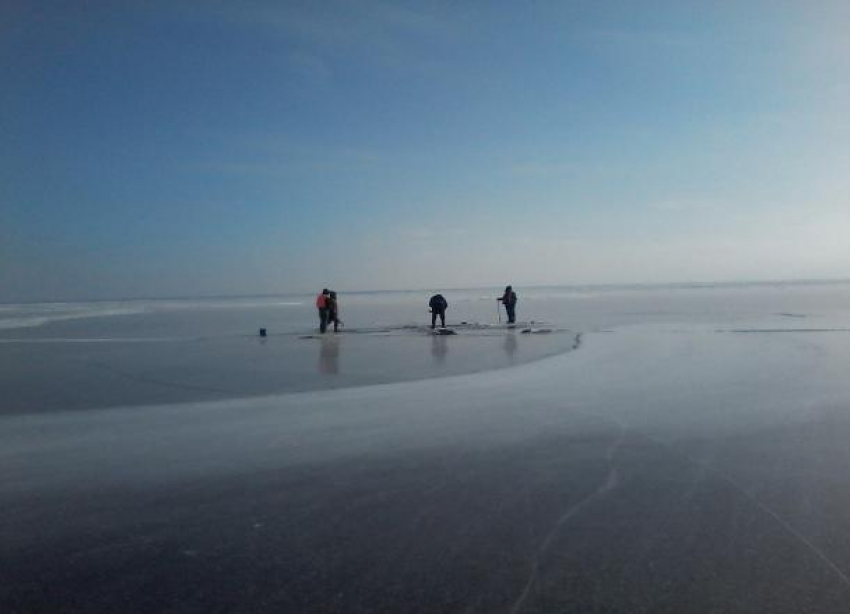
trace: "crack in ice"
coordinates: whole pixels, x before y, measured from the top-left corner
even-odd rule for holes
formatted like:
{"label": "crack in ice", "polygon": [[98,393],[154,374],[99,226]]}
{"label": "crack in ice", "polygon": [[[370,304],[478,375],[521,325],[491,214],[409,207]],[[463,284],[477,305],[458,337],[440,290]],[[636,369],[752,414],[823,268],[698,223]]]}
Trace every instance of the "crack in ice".
{"label": "crack in ice", "polygon": [[606,460],[608,464],[608,471],[604,480],[596,490],[566,510],[558,519],[543,540],[537,550],[530,575],[521,593],[514,603],[511,609],[511,614],[520,612],[537,580],[541,560],[547,552],[562,526],[578,514],[585,507],[597,498],[613,490],[619,484],[619,474],[613,463],[613,459],[625,436],[625,430],[620,424],[620,431],[618,437],[609,447],[606,452]]}
{"label": "crack in ice", "polygon": [[643,438],[680,456],[700,469],[714,474],[748,500],[754,507],[770,517],[776,522],[790,535],[813,554],[832,571],[844,585],[850,588],[850,578],[843,570],[818,547],[784,518],[755,495],[749,491],[727,473],[707,462],[701,462],[684,453],[675,451],[671,446],[653,437],[644,434],[640,434]]}

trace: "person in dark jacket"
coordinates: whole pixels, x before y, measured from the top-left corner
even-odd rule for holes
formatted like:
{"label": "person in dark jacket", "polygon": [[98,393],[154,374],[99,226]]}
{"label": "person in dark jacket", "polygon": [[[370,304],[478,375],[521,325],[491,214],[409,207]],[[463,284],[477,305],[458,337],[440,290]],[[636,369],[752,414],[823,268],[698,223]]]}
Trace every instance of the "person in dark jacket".
{"label": "person in dark jacket", "polygon": [[338,332],[338,329],[340,322],[338,315],[338,308],[337,293],[334,291],[330,291],[327,301],[327,309],[328,313],[327,320],[328,324],[333,323],[334,332]]}
{"label": "person in dark jacket", "polygon": [[441,328],[445,328],[445,314],[448,304],[445,298],[440,294],[436,294],[430,298],[429,306],[432,316],[431,328],[434,329],[436,326],[436,322],[438,315],[441,321]]}
{"label": "person in dark jacket", "polygon": [[321,293],[317,296],[316,305],[318,311],[320,323],[320,332],[324,334],[326,332],[328,320],[328,301],[330,294],[329,289],[323,289]]}
{"label": "person in dark jacket", "polygon": [[512,290],[512,286],[508,285],[505,289],[503,296],[496,300],[503,303],[508,317],[508,324],[515,324],[515,309],[517,301],[516,293]]}

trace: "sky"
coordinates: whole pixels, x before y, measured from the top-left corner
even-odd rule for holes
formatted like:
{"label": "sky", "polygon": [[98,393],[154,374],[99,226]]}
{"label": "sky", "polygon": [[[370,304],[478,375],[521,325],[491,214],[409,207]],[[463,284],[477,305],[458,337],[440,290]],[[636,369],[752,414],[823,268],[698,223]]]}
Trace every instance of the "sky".
{"label": "sky", "polygon": [[850,262],[850,3],[845,0],[471,2],[179,2],[38,2],[6,0],[0,4],[0,302],[309,292],[329,286],[343,291],[466,287],[849,278]]}

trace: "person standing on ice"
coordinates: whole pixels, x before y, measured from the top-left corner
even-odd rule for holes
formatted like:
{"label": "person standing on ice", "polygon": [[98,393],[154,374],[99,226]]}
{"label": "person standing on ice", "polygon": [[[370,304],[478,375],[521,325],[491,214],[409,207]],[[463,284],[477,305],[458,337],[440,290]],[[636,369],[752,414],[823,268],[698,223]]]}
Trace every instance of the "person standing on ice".
{"label": "person standing on ice", "polygon": [[445,314],[448,304],[445,298],[440,294],[434,294],[429,301],[429,307],[432,315],[431,320],[432,320],[431,327],[433,330],[436,326],[436,320],[439,315],[441,322],[441,328],[445,328]]}
{"label": "person standing on ice", "polygon": [[330,291],[329,296],[326,302],[327,312],[328,313],[327,320],[327,324],[333,323],[334,332],[338,332],[340,321],[338,317],[338,308],[337,293],[334,291]]}
{"label": "person standing on ice", "polygon": [[326,332],[328,320],[328,301],[330,297],[329,289],[323,289],[321,293],[317,297],[316,302],[320,323],[320,331],[323,335]]}
{"label": "person standing on ice", "polygon": [[508,285],[505,289],[503,296],[495,300],[503,302],[508,318],[508,324],[515,324],[515,309],[517,301],[516,293],[512,290],[512,286]]}

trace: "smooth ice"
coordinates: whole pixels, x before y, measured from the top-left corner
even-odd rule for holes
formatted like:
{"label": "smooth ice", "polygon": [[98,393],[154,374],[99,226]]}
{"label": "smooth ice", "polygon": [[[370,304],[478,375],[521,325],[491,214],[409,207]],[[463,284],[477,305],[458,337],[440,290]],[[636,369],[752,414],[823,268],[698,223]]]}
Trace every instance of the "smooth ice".
{"label": "smooth ice", "polygon": [[[521,303],[520,317],[548,322],[559,334],[527,337],[498,327],[445,339],[456,356],[479,343],[498,354],[509,335],[519,344],[555,339],[559,347],[530,351],[514,364],[475,365],[422,379],[408,372],[418,364],[412,357],[391,381],[371,385],[367,376],[353,386],[179,403],[10,412],[0,419],[1,570],[0,603],[8,611],[470,611],[493,612],[610,611],[845,612],[850,604],[850,377],[850,293],[845,285],[540,291]],[[395,334],[340,337],[338,341],[374,344],[397,362],[408,353],[422,352],[429,361],[431,337],[408,330]],[[299,339],[300,329],[285,338],[304,352],[291,360],[314,360],[322,340]],[[364,298],[364,313],[378,311]],[[362,328],[393,325],[375,320]]]}

